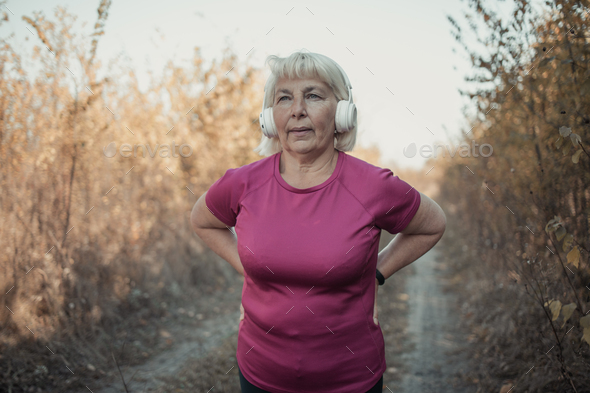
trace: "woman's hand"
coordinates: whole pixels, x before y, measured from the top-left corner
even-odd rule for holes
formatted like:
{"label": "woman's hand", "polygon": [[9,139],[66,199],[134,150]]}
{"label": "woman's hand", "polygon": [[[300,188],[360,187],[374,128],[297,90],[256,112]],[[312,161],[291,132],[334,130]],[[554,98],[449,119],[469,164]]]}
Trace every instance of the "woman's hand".
{"label": "woman's hand", "polygon": [[375,324],[378,325],[378,316],[377,303],[377,299],[379,284],[378,280],[376,278],[375,295],[374,310],[373,315],[373,319]]}
{"label": "woman's hand", "polygon": [[240,305],[240,313],[239,324],[244,318],[244,309],[242,303]]}

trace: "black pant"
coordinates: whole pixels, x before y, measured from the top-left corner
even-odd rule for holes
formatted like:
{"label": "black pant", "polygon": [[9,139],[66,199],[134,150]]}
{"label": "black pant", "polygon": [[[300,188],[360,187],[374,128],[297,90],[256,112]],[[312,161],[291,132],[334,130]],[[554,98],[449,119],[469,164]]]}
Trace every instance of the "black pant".
{"label": "black pant", "polygon": [[[240,382],[241,389],[242,393],[270,393],[252,384],[248,381],[245,378],[238,367]],[[380,379],[367,393],[382,393],[383,389],[383,375]]]}

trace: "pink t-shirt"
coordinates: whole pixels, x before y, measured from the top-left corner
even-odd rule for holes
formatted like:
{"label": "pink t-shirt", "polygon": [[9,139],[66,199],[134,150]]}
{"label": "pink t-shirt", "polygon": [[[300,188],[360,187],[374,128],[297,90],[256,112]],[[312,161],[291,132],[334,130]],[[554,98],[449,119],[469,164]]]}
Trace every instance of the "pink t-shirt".
{"label": "pink t-shirt", "polygon": [[247,380],[262,389],[275,393],[321,392],[326,393],[362,393],[374,386],[386,369],[382,330],[373,321],[376,267],[381,228],[393,234],[403,231],[414,216],[420,204],[420,193],[387,169],[377,167],[339,150],[336,168],[330,178],[321,184],[305,189],[298,189],[288,184],[279,172],[280,152],[239,168],[230,169],[210,187],[206,195],[206,204],[212,213],[229,227],[235,227],[238,253],[244,268],[242,299],[245,316],[239,325],[237,352],[238,366]]}

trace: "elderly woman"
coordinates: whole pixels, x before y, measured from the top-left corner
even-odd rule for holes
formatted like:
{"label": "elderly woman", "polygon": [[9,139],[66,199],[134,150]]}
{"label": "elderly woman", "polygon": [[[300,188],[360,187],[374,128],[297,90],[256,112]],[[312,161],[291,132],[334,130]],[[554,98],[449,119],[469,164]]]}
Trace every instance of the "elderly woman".
{"label": "elderly woman", "polygon": [[[445,215],[437,204],[386,169],[375,166],[345,153],[353,149],[356,139],[356,113],[347,76],[333,60],[320,54],[299,52],[284,58],[268,57],[272,73],[267,82],[260,121],[263,133],[261,145],[255,151],[267,157],[239,168],[228,169],[196,203],[191,215],[192,226],[202,240],[244,276],[237,348],[237,360],[242,392],[300,393],[305,392],[339,393],[382,392],[386,366],[383,335],[377,318],[377,289],[387,278],[431,249],[442,236],[446,225]],[[379,254],[378,247],[382,229],[397,235]]]}

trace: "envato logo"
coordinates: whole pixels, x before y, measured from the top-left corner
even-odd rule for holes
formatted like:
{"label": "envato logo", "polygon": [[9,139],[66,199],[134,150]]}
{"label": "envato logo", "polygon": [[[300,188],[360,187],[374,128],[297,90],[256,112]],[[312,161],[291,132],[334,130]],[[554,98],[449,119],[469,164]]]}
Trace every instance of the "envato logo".
{"label": "envato logo", "polygon": [[471,145],[465,142],[463,142],[455,147],[449,147],[449,145],[421,145],[419,149],[417,148],[416,143],[412,143],[403,149],[403,153],[406,157],[411,158],[415,156],[418,151],[421,157],[426,158],[437,157],[438,148],[442,148],[442,156],[445,157],[445,150],[449,153],[450,157],[454,157],[458,150],[459,152],[459,156],[464,157],[490,157],[493,152],[493,147],[487,143],[479,145],[473,140]]}
{"label": "envato logo", "polygon": [[[120,156],[125,157],[136,157],[138,156],[138,152],[141,148],[141,156],[146,158],[146,152],[152,159],[158,154],[161,158],[172,157],[176,158],[180,156],[186,158],[192,155],[193,150],[191,145],[187,144],[178,145],[172,140],[172,145],[165,144],[159,145],[157,143],[153,149],[148,143],[144,145],[140,144],[131,145],[126,143],[123,144],[117,149],[115,142],[112,142],[102,149],[105,157],[110,158],[114,157],[118,152]],[[177,152],[177,147],[178,149],[178,155]]]}

